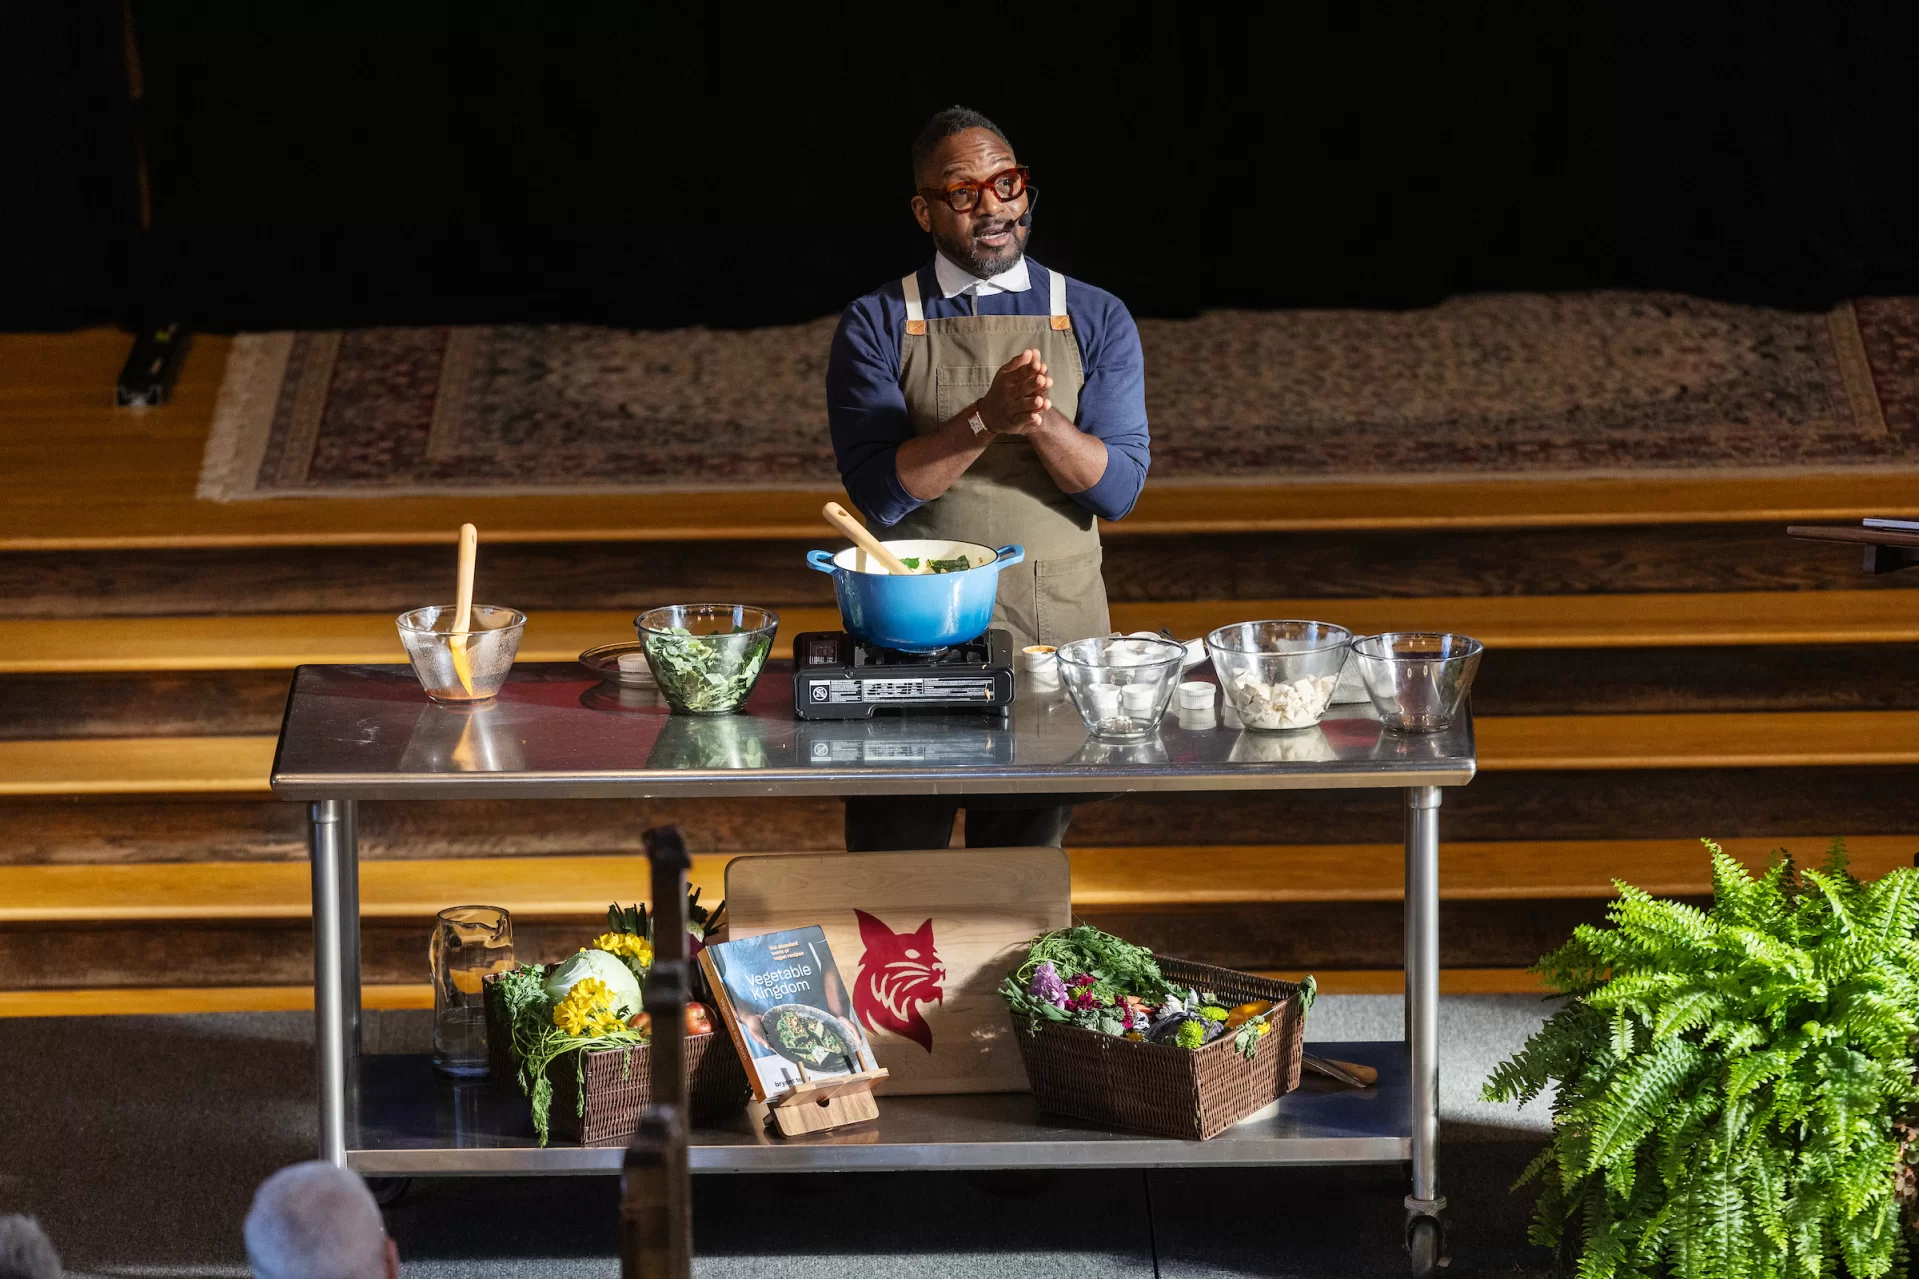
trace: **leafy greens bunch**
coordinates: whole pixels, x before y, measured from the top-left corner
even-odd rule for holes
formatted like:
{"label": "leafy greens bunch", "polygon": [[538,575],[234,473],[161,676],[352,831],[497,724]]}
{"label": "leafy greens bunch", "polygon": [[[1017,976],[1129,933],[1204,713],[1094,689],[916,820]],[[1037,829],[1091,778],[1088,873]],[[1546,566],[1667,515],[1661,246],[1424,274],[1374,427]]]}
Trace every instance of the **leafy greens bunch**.
{"label": "leafy greens bunch", "polygon": [[1487,1101],[1525,1102],[1554,1085],[1552,1142],[1520,1180],[1541,1183],[1531,1238],[1558,1251],[1581,1279],[1670,1275],[1680,1279],[1769,1279],[1774,1276],[1881,1276],[1906,1260],[1895,1179],[1903,1155],[1893,1127],[1918,1101],[1912,1048],[1919,1033],[1919,872],[1902,867],[1869,884],[1848,874],[1843,845],[1835,844],[1822,869],[1799,872],[1783,851],[1761,877],[1709,841],[1714,891],[1710,911],[1658,899],[1620,882],[1608,927],[1584,926],[1534,970],[1569,1000],[1483,1087]]}
{"label": "leafy greens bunch", "polygon": [[647,632],[644,642],[645,651],[661,690],[693,712],[724,711],[740,705],[749,693],[771,649],[771,638],[763,636],[749,641],[738,638],[742,633],[695,635],[683,627],[672,627],[668,633]]}
{"label": "leafy greens bunch", "polygon": [[1108,1016],[1115,1028],[1101,1026],[1099,1012],[1088,1008],[1089,1017],[1080,1017],[1033,993],[1033,977],[1042,964],[1050,964],[1052,971],[1063,976],[1085,974],[1095,979],[1084,991],[1097,1010],[1111,1010],[1124,995],[1136,998],[1155,1009],[1166,1001],[1171,990],[1150,950],[1087,925],[1080,925],[1042,935],[1034,940],[1023,963],[1002,983],[1001,993],[1013,1013],[1056,1021],[1092,1021],[1088,1028],[1111,1034],[1121,1034],[1120,1018]]}
{"label": "leafy greens bunch", "polygon": [[521,965],[499,978],[497,991],[510,1026],[514,1055],[519,1064],[517,1081],[529,1102],[538,1143],[543,1148],[549,1139],[552,1086],[547,1071],[554,1061],[568,1053],[576,1053],[578,1113],[585,1114],[585,1050],[628,1048],[647,1042],[646,1033],[628,1029],[600,1035],[572,1035],[554,1024],[553,1008],[544,991],[545,969],[537,965]]}
{"label": "leafy greens bunch", "polygon": [[[1034,1021],[1070,1023],[1102,1034],[1163,1042],[1194,1050],[1230,1032],[1235,1049],[1250,1060],[1256,1055],[1258,1039],[1271,1031],[1271,1015],[1278,1006],[1262,1002],[1231,1011],[1212,993],[1167,982],[1151,951],[1090,926],[1081,925],[1041,935],[1031,943],[1026,959],[1002,982],[1001,993],[1011,1012]],[[1299,991],[1302,1012],[1311,1005],[1315,988],[1309,975]]]}

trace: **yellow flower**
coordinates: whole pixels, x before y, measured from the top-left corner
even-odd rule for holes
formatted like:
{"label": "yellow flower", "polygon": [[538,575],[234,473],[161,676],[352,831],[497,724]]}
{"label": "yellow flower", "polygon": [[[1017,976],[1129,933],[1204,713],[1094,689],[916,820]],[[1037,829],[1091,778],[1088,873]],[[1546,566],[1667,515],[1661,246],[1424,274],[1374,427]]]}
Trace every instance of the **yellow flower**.
{"label": "yellow flower", "polygon": [[554,1008],[553,1017],[555,1026],[574,1036],[605,1034],[608,1026],[624,1025],[611,1010],[612,992],[602,980],[588,977],[578,982]]}
{"label": "yellow flower", "polygon": [[612,992],[603,980],[593,977],[586,977],[573,985],[565,998],[586,1003],[602,1002],[610,999]]}
{"label": "yellow flower", "polygon": [[588,1010],[569,998],[555,1006],[553,1016],[555,1026],[571,1035],[581,1035],[587,1027]]}
{"label": "yellow flower", "polygon": [[610,932],[601,935],[595,939],[592,947],[625,958],[633,958],[643,967],[650,967],[653,957],[653,947],[646,939],[635,934]]}

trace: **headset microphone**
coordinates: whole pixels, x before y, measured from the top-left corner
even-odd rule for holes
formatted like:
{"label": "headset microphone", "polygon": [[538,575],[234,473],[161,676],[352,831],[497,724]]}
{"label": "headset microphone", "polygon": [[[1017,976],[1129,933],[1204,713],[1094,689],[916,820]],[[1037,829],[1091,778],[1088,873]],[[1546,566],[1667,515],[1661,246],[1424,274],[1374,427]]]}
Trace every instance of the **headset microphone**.
{"label": "headset microphone", "polygon": [[1037,202],[1037,191],[1029,186],[1027,208],[1017,222],[1020,227],[1027,228],[1031,226],[1033,218],[1033,212]]}

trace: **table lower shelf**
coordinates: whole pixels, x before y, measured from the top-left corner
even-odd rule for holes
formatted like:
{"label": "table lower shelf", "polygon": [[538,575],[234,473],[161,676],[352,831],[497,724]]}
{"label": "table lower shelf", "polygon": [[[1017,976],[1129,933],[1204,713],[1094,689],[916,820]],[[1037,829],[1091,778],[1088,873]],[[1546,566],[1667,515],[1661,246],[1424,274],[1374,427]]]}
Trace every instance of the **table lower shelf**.
{"label": "table lower shelf", "polygon": [[[1314,1044],[1320,1055],[1375,1066],[1381,1074],[1377,1087],[1356,1091],[1307,1072],[1299,1089],[1209,1142],[1187,1141],[1121,1131],[1039,1111],[1030,1094],[881,1097],[879,1120],[840,1131],[792,1140],[758,1132],[746,1113],[693,1130],[689,1160],[694,1173],[741,1173],[1029,1168],[1388,1163],[1410,1158],[1410,1093],[1405,1045],[1395,1042]],[[357,1135],[349,1133],[348,1164],[369,1176],[563,1174],[612,1173],[623,1163],[624,1146],[536,1145],[525,1100],[512,1083],[456,1083],[436,1076],[424,1054],[363,1057]]]}

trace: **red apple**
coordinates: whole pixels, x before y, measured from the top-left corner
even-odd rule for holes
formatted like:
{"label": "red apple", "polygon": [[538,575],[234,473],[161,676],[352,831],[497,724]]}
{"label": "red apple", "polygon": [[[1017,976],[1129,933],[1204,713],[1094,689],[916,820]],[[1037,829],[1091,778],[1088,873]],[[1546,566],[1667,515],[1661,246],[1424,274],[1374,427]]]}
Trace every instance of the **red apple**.
{"label": "red apple", "polygon": [[715,1028],[711,1014],[705,1006],[697,1002],[690,1002],[686,1005],[684,1017],[685,1032],[689,1037],[713,1033]]}
{"label": "red apple", "polygon": [[627,1023],[630,1028],[645,1034],[650,1034],[651,1028],[651,1015],[643,1010],[634,1014]]}

